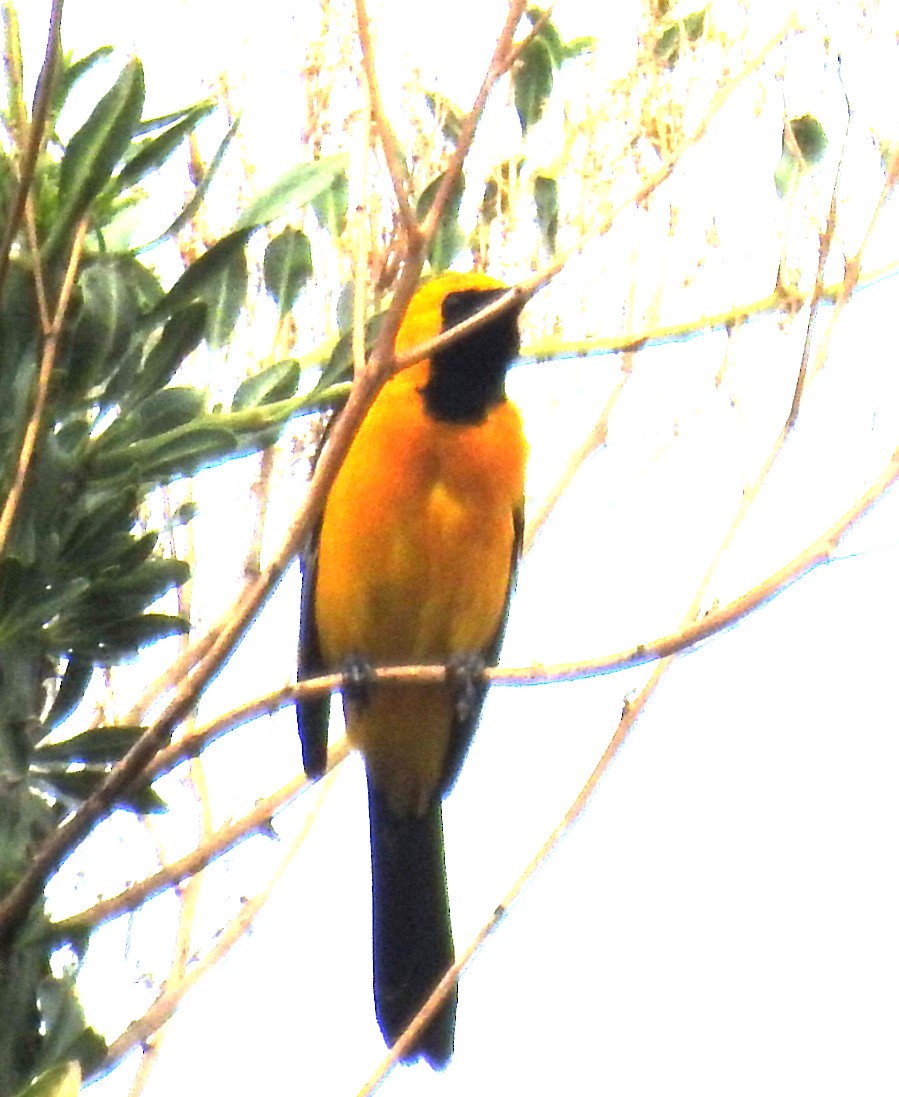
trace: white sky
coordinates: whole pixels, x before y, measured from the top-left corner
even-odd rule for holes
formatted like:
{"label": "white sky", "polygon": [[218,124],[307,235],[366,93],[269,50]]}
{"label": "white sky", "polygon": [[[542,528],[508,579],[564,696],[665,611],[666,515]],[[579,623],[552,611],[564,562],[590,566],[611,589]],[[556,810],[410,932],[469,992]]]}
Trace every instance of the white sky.
{"label": "white sky", "polygon": [[[899,761],[894,679],[897,653],[899,506],[893,492],[845,544],[847,558],[811,575],[733,631],[712,640],[671,670],[580,823],[532,884],[461,983],[455,1059],[443,1077],[419,1067],[394,1071],[382,1089],[386,1096],[489,1093],[893,1094],[899,1087],[894,1038],[899,1020],[896,850]],[[585,467],[523,567],[503,659],[508,665],[600,655],[673,630],[788,406],[798,360],[799,328],[764,319],[738,333],[725,383],[714,389],[725,337],[714,335],[644,353],[613,419],[608,446]],[[343,765],[308,842],[248,938],[186,1000],[170,1030],[146,1093],[307,1091],[325,1097],[356,1092],[384,1052],[371,1005],[367,826],[361,765]],[[571,685],[494,691],[458,787],[446,803],[447,858],[457,947],[475,934],[581,787],[617,723],[624,697],[647,677],[639,671]],[[751,586],[826,528],[880,469],[899,438],[893,319],[898,301],[895,278],[857,296],[833,339],[829,366],[809,394],[806,419],[712,589],[723,602]],[[779,146],[777,96],[755,117],[747,104],[695,154],[682,193],[705,186],[716,208],[719,250],[705,253],[701,204],[689,206],[670,253],[653,250],[664,209],[629,214],[610,238],[545,292],[547,313],[584,291],[610,330],[621,314],[608,288],[617,271],[634,272],[647,297],[664,284],[663,318],[693,317],[714,296],[743,301],[770,291],[778,259],[759,247],[783,214],[770,182]],[[65,41],[78,54],[106,40],[140,53],[164,110],[200,97],[198,83],[228,65],[254,76],[243,131],[258,132],[264,118],[283,122],[307,0],[291,8],[272,0],[210,22],[214,5],[159,0],[148,6],[67,0]],[[539,500],[617,379],[617,358],[515,370],[510,385],[524,412],[532,447],[530,493]],[[208,754],[216,820],[238,815],[302,764],[290,716],[256,723]],[[293,572],[203,706],[206,716],[281,684],[291,673],[299,597]],[[109,1035],[153,996],[135,977],[161,968],[165,942],[123,922],[112,928],[85,973],[84,997]],[[437,36],[397,4],[390,38],[449,81],[461,66],[438,63],[490,47],[487,14],[503,5],[458,1]],[[254,893],[280,855],[276,844],[259,837],[214,871],[200,918],[211,935],[221,922],[223,898]],[[852,240],[875,192],[874,147],[860,140],[852,159],[858,171],[841,225]],[[786,73],[789,112],[837,117],[833,75],[812,86]],[[105,863],[134,878],[153,865],[136,827],[127,828]],[[897,79],[875,49],[846,54],[846,74],[867,106],[866,61],[878,80]],[[198,538],[215,538],[224,591],[239,569],[242,545],[198,524]],[[594,33],[581,6],[558,5],[565,34]],[[126,1094],[131,1071],[126,1067],[90,1089],[98,1097]],[[612,65],[621,31],[604,4],[598,21]],[[293,156],[276,137],[259,148],[273,175]],[[231,468],[229,520],[253,473]],[[277,831],[290,836],[308,808],[308,796],[278,820]],[[895,212],[876,245],[883,262],[895,255]],[[679,274],[692,245],[706,259],[684,286]],[[212,473],[197,488],[212,510],[223,481]],[[819,55],[811,46],[796,69],[814,72]],[[443,88],[463,103],[471,92],[463,83]],[[799,263],[808,236],[788,237]],[[155,924],[172,918],[166,902],[156,903]],[[381,54],[382,78],[398,64]]]}

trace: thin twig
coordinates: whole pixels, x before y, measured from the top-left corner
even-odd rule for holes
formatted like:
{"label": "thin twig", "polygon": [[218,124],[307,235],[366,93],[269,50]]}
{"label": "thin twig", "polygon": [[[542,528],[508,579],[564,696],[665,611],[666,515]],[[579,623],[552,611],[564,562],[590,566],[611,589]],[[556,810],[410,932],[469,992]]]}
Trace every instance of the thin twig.
{"label": "thin twig", "polygon": [[439,225],[446,205],[461,173],[462,167],[470,149],[479,121],[491,92],[497,82],[509,69],[518,55],[513,44],[514,33],[526,9],[526,0],[510,0],[508,14],[498,38],[491,61],[472,108],[461,124],[459,136],[435,197],[422,225],[422,231],[425,239],[431,240]]}
{"label": "thin twig", "polygon": [[792,13],[783,26],[735,76],[711,97],[709,108],[694,131],[681,141],[673,152],[664,157],[660,167],[645,180],[637,190],[602,219],[586,229],[573,246],[558,255],[554,261],[522,284],[532,292],[546,284],[562,270],[571,258],[581,253],[586,242],[600,238],[606,234],[622,212],[643,204],[671,175],[685,153],[704,139],[712,122],[735,91],[755,72],[764,65],[772,53],[796,26],[796,17]]}
{"label": "thin twig", "polygon": [[166,986],[149,1010],[108,1046],[101,1069],[107,1072],[136,1046],[145,1044],[171,1017],[190,989],[213,967],[219,962],[244,935],[271,895],[304,841],[313,816],[310,815],[304,826],[286,849],[280,863],[263,890],[243,904],[239,914],[219,935],[210,951],[187,970],[183,979],[174,987]]}
{"label": "thin twig", "polygon": [[[355,381],[347,403],[332,430],[294,522],[273,561],[257,581],[248,586],[225,620],[215,627],[217,635],[188,678],[177,687],[163,712],[93,793],[35,851],[28,866],[0,905],[0,943],[13,937],[50,876],[70,850],[109,812],[122,793],[136,780],[192,708],[197,699],[224,664],[308,536],[323,509],[325,498],[356,432],[381,385],[395,367],[393,349],[397,328],[418,283],[424,252],[412,250],[408,256],[399,277],[391,306],[385,316],[371,355]],[[421,245],[426,248],[429,241],[426,234]]]}
{"label": "thin twig", "polygon": [[[824,292],[824,272],[831,250],[836,230],[838,190],[841,178],[849,126],[849,117],[844,133],[842,146],[833,182],[825,229],[819,236],[818,260],[814,285],[809,307],[806,331],[796,385],[786,424],[787,431],[791,430],[798,416],[810,358],[812,338]],[[795,146],[796,143],[791,125],[787,124],[786,131]],[[800,158],[804,164],[804,158],[797,148]]]}
{"label": "thin twig", "polygon": [[[298,774],[273,794],[257,802],[249,813],[238,820],[230,822],[205,836],[199,845],[182,858],[164,866],[149,876],[115,895],[97,902],[79,913],[54,922],[50,928],[54,939],[61,940],[93,929],[119,915],[135,910],[149,899],[172,886],[195,876],[215,860],[254,833],[264,830],[282,809],[313,783],[303,774]],[[330,746],[327,773],[333,771],[349,753],[348,743],[344,740]]]}
{"label": "thin twig", "polygon": [[376,73],[370,25],[364,0],[355,0],[356,21],[369,108],[377,129],[381,146],[394,191],[401,223],[405,232],[407,245],[413,251],[419,250],[421,243],[421,231],[409,198],[411,184],[405,164],[399,154],[399,145],[384,109]]}
{"label": "thin twig", "polygon": [[[584,811],[597,787],[673,660],[668,654],[657,665],[636,699],[626,704],[618,727],[596,766],[574,801],[469,946],[444,976],[432,994],[356,1096],[366,1097],[377,1089],[393,1065],[410,1047],[418,1034],[434,1014],[485,941],[502,921],[509,909]],[[704,598],[711,570],[698,589],[686,616],[680,636],[694,635],[694,642],[706,637],[702,633],[713,622],[715,632],[729,626],[817,566],[828,561],[840,540],[899,478],[899,450],[896,450],[877,482],[801,555],[748,595],[698,622],[693,621]]]}
{"label": "thin twig", "polygon": [[78,225],[51,327],[44,333],[42,350],[33,409],[24,435],[14,478],[0,514],[0,555],[5,548],[25,486],[42,424],[52,372],[55,362],[59,338],[78,270],[88,221],[83,218]]}
{"label": "thin twig", "polygon": [[[63,0],[52,0],[45,57],[37,82],[27,143],[18,166],[18,182],[14,199],[0,237],[0,295],[3,290],[11,258],[12,246],[21,225],[28,195],[31,190],[38,157],[47,137],[47,124],[53,99],[53,91],[62,50],[61,43],[61,27]],[[9,19],[11,9],[7,9],[4,16]]]}
{"label": "thin twig", "polygon": [[[523,301],[550,281],[571,255],[567,253],[564,259],[558,260],[521,283],[464,324],[397,357],[394,364],[392,346],[399,321],[415,287],[422,260],[416,259],[414,278],[405,263],[389,312],[385,316],[370,363],[377,361],[379,374],[390,361],[390,368],[401,368],[428,356],[503,311],[514,301]],[[241,594],[223,618],[194,642],[188,652],[155,682],[130,712],[131,722],[137,722],[153,701],[179,683],[215,649],[225,632],[245,606],[256,602],[251,583]],[[569,345],[555,344],[556,355],[567,355],[580,350],[605,350],[610,352],[638,348],[651,342],[685,336],[702,328],[726,326],[743,316],[782,306],[783,298],[773,295],[764,301],[669,329],[617,337],[610,340],[591,340]],[[645,182],[602,223],[591,230],[593,236],[605,234],[622,211],[642,202],[666,179],[676,165],[677,157],[705,134],[712,117],[710,112],[691,138],[684,142],[674,157]],[[771,40],[743,72],[715,97],[715,110],[719,109],[747,73],[759,67],[793,24],[790,20],[779,36]],[[307,524],[304,510],[298,515],[290,537],[298,536],[301,544]],[[344,445],[343,432],[336,423],[330,443]],[[542,361],[549,353],[538,344],[534,355]],[[346,422],[352,407],[349,403],[340,416]],[[280,552],[270,571],[277,571]],[[357,402],[352,408],[354,416],[361,409]],[[267,582],[264,575],[258,582]]]}
{"label": "thin twig", "polygon": [[[562,472],[534,515],[528,519],[522,546],[523,556],[529,552],[539,534],[573,481],[577,473],[591,455],[606,444],[610,417],[633,372],[635,353],[632,349],[623,353],[617,382],[598,418],[580,444],[570,455]],[[633,308],[633,292],[630,293],[629,310]]]}

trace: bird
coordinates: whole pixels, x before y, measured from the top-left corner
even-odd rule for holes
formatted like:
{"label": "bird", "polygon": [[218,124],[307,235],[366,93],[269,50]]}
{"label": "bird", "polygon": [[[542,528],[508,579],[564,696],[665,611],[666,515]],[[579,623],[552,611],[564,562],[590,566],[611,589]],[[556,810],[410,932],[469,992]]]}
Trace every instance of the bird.
{"label": "bird", "polygon": [[[444,849],[442,801],[455,782],[481,714],[487,688],[482,670],[498,661],[521,552],[527,447],[521,414],[505,393],[506,371],[519,355],[518,319],[524,294],[483,324],[387,379],[367,412],[328,495],[319,524],[304,552],[299,651],[299,677],[344,670],[343,701],[348,741],[363,754],[368,786],[372,878],[373,982],[376,1015],[385,1041],[392,1047],[454,961]],[[462,323],[507,292],[507,286],[480,272],[447,272],[421,285],[411,298],[394,340],[397,356]],[[403,1057],[409,1063],[422,1057],[433,1069],[444,1069],[453,1054],[457,996],[455,986]],[[305,770],[312,779],[325,772],[330,698],[298,699],[296,709]],[[367,673],[373,665],[436,664],[448,667],[444,683],[374,682]]]}

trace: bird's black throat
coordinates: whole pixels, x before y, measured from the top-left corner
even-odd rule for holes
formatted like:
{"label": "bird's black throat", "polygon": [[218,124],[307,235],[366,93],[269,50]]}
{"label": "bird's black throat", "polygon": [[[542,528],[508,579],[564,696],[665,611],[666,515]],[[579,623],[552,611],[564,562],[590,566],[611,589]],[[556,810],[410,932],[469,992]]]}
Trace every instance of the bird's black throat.
{"label": "bird's black throat", "polygon": [[[421,390],[428,412],[438,420],[462,425],[482,422],[490,410],[505,400],[505,377],[507,369],[519,354],[518,308],[511,307],[459,340],[431,356],[429,378]],[[471,317],[508,291],[502,288],[490,289],[467,289],[448,294],[442,304],[442,331],[446,332]]]}

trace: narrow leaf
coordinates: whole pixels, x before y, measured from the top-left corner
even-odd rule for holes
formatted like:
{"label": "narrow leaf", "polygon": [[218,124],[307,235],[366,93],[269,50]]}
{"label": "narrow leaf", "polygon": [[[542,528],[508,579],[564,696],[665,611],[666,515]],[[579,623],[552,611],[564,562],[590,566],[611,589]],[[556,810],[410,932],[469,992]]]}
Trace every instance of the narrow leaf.
{"label": "narrow leaf", "polygon": [[68,143],[60,168],[60,209],[45,249],[51,253],[64,241],[73,226],[104,187],[127,148],[139,123],[144,101],[144,76],[140,62],[135,58],[126,64],[114,85],[96,106],[87,121]]}
{"label": "narrow leaf", "polygon": [[148,173],[156,170],[167,161],[184,140],[215,107],[213,102],[207,101],[155,137],[142,144],[126,162],[117,179],[117,190],[124,190],[133,185]]}
{"label": "narrow leaf", "polygon": [[247,241],[254,230],[250,228],[244,228],[233,232],[220,239],[186,270],[154,310],[155,315],[170,315],[178,308],[198,299],[208,301],[208,296],[214,296],[216,282],[222,277],[233,264],[235,255],[242,255]]}
{"label": "narrow leaf", "polygon": [[538,37],[528,42],[521,54],[518,65],[512,72],[515,105],[523,134],[540,119],[553,86],[553,65],[550,53],[544,42]]}
{"label": "narrow leaf", "polygon": [[310,240],[301,230],[287,227],[282,233],[272,239],[266,247],[263,264],[263,273],[266,290],[276,303],[281,317],[287,315],[295,305],[301,290],[313,271]]}
{"label": "narrow leaf", "polygon": [[[439,272],[447,269],[461,249],[464,243],[464,237],[458,224],[458,217],[464,186],[464,175],[460,173],[443,211],[428,253],[429,262],[433,270]],[[416,212],[417,219],[422,222],[432,207],[444,177],[442,173],[428,184],[417,203]]]}
{"label": "narrow leaf", "polygon": [[64,763],[70,766],[75,763],[113,765],[122,759],[141,737],[146,729],[139,726],[112,726],[94,728],[60,742],[44,744],[37,747],[34,753],[35,763],[40,766],[52,763]]}
{"label": "narrow leaf", "polygon": [[339,238],[345,230],[348,207],[348,180],[345,172],[341,171],[334,179],[331,185],[310,202],[319,225],[335,239]]}
{"label": "narrow leaf", "polygon": [[441,127],[442,134],[449,144],[455,148],[462,134],[462,112],[447,98],[439,93],[433,92],[427,92],[424,97],[426,103],[435,119]]}
{"label": "narrow leaf", "polygon": [[556,241],[559,222],[559,206],[558,183],[553,177],[539,175],[534,178],[533,187],[537,218],[537,222],[544,246],[550,255],[554,254],[556,247]]}
{"label": "narrow leaf", "polygon": [[52,728],[69,717],[79,705],[90,682],[94,668],[91,662],[70,657],[67,662],[57,693],[46,719],[47,726]]}
{"label": "narrow leaf", "polygon": [[207,342],[212,349],[219,349],[228,342],[245,303],[249,284],[249,274],[246,256],[242,248],[233,252],[217,278],[206,286],[202,295],[207,305]]}
{"label": "narrow leaf", "polygon": [[162,389],[166,386],[186,357],[196,349],[205,334],[207,323],[207,305],[200,300],[188,304],[173,314],[166,324],[157,342],[149,352],[139,372],[130,397],[136,400]]}
{"label": "narrow leaf", "polygon": [[162,233],[135,249],[139,251],[146,251],[178,233],[193,217],[202,204],[210,185],[220,169],[230,145],[238,130],[240,122],[239,116],[232,123],[218,147],[207,169],[193,194],[171,224]]}
{"label": "narrow leaf", "polygon": [[344,154],[338,154],[295,166],[286,172],[270,187],[255,199],[239,218],[236,228],[241,229],[255,229],[283,215],[290,209],[305,205],[329,188],[339,174],[345,172],[348,165],[348,157]]}
{"label": "narrow leaf", "polygon": [[296,391],[300,374],[299,362],[289,359],[277,363],[242,382],[234,396],[231,411],[239,411],[290,398]]}

